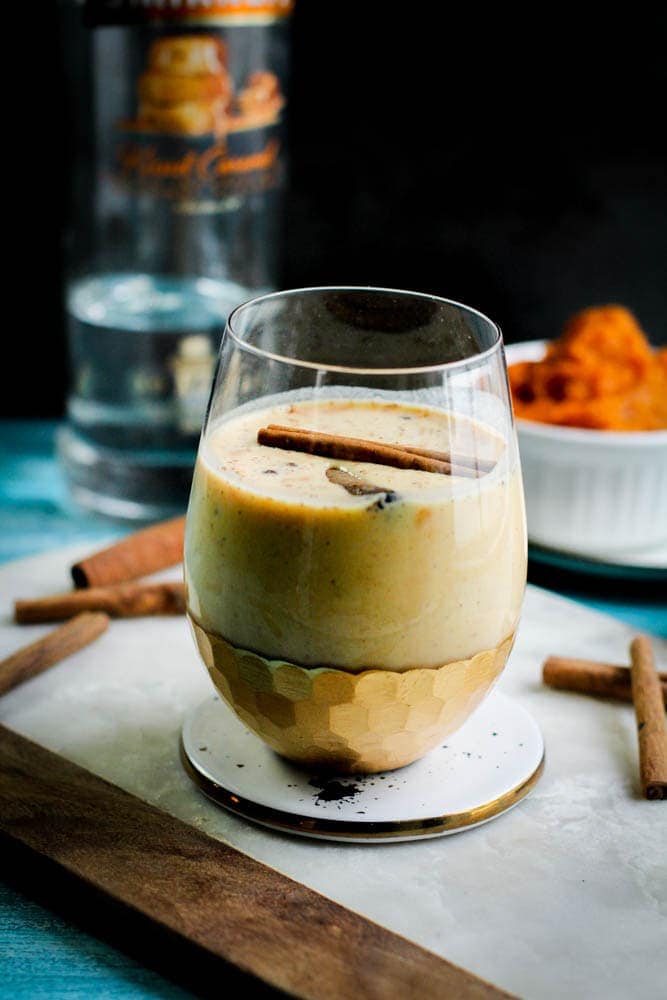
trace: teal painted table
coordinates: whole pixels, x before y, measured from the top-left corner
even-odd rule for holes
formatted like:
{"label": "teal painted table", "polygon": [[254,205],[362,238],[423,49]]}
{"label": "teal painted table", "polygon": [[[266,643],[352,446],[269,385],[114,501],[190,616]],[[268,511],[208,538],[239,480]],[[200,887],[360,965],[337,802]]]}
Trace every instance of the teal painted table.
{"label": "teal painted table", "polygon": [[[95,935],[80,927],[76,919],[42,904],[39,893],[23,879],[18,880],[0,845],[0,919],[0,998],[16,1000],[39,997],[73,1000],[88,998],[186,997],[192,994],[107,942],[105,934]],[[90,542],[93,549],[101,540],[127,533],[127,526],[82,513],[70,504],[63,479],[53,457],[54,422],[0,422],[0,563],[78,542]],[[618,617],[636,627],[667,638],[667,582],[639,583],[564,575],[543,566],[530,565],[530,580]]]}

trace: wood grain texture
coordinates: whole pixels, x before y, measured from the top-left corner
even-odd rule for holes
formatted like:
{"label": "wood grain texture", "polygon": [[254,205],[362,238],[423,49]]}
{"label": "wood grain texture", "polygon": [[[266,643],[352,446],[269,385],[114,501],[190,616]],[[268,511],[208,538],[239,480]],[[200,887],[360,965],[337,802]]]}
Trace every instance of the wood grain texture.
{"label": "wood grain texture", "polygon": [[487,1000],[510,996],[475,976],[159,810],[0,725],[0,832],[57,864],[89,886],[203,949],[208,955],[292,996],[337,1000],[371,998],[456,998],[460,1000]]}

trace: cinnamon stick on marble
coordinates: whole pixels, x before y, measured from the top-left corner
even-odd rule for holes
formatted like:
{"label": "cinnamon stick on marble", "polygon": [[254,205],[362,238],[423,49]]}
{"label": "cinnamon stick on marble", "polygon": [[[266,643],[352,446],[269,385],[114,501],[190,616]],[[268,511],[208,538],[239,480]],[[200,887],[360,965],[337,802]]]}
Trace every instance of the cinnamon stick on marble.
{"label": "cinnamon stick on marble", "polygon": [[58,662],[94,641],[107,629],[110,620],[108,615],[101,613],[84,612],[52,631],[42,638],[19,650],[0,662],[0,695],[39,674]]}
{"label": "cinnamon stick on marble", "polygon": [[473,466],[454,466],[451,461],[433,457],[433,453],[428,454],[416,449],[408,449],[398,445],[391,445],[380,442],[279,425],[268,425],[258,431],[257,440],[259,444],[286,450],[298,451],[344,461],[360,461],[407,469],[474,478],[477,474]]}
{"label": "cinnamon stick on marble", "polygon": [[[554,688],[611,698],[617,700],[632,701],[631,675],[629,667],[588,660],[551,656],[544,662],[542,675],[544,683]],[[667,707],[667,673],[658,673],[664,703]]]}
{"label": "cinnamon stick on marble", "polygon": [[160,523],[132,534],[113,545],[97,552],[72,566],[71,572],[75,587],[93,587],[110,585],[135,579],[158,571],[178,563],[182,560],[185,522],[185,517],[181,516]]}
{"label": "cinnamon stick on marble", "polygon": [[141,584],[131,582],[108,587],[93,587],[74,590],[70,592],[34,599],[16,600],[15,605],[15,622],[22,624],[30,624],[66,620],[83,611],[102,611],[113,618],[124,618],[166,615],[177,615],[185,613],[185,597],[184,584],[180,582]]}
{"label": "cinnamon stick on marble", "polygon": [[660,681],[655,666],[651,643],[647,636],[639,636],[633,640],[630,647],[632,690],[638,733],[640,769],[640,779],[644,796],[651,800],[667,800],[667,729]]}

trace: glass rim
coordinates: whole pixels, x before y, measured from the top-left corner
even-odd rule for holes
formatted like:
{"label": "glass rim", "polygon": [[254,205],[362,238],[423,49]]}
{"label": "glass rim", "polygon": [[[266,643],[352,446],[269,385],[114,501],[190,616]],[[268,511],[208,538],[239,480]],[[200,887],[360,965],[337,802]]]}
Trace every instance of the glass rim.
{"label": "glass rim", "polygon": [[[429,293],[377,286],[334,285],[330,286],[309,286],[280,290],[251,298],[235,307],[226,318],[225,330],[240,349],[272,361],[317,371],[353,374],[386,375],[423,374],[477,366],[493,355],[502,347],[503,339],[500,326],[479,310],[460,302]],[[414,367],[378,367],[339,365],[325,362],[321,363],[275,353],[249,343],[233,325],[239,314],[267,301],[289,297],[311,292],[375,292],[408,296],[452,306],[466,313],[475,315],[487,323],[494,333],[494,341],[490,347],[458,360]]]}

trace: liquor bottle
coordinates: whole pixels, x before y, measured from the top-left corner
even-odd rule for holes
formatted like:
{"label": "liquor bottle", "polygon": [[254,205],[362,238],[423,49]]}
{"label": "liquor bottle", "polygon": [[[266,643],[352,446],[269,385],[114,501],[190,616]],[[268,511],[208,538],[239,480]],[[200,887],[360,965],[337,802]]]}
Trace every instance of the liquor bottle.
{"label": "liquor bottle", "polygon": [[67,420],[58,437],[58,451],[74,499],[85,507],[116,517],[149,519],[185,509],[197,441],[226,317],[235,305],[276,285],[280,248],[286,75],[288,69],[292,0],[271,2],[200,0],[86,0],[78,37],[71,10],[63,33],[66,51],[77,45],[73,100],[76,104],[78,152],[72,169],[73,191],[65,303],[70,369]]}

